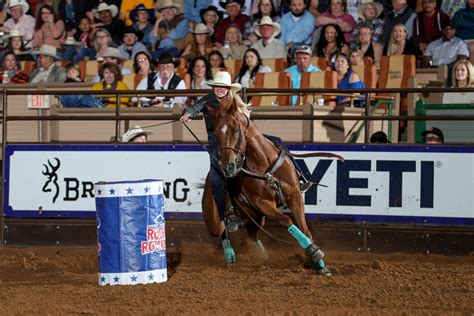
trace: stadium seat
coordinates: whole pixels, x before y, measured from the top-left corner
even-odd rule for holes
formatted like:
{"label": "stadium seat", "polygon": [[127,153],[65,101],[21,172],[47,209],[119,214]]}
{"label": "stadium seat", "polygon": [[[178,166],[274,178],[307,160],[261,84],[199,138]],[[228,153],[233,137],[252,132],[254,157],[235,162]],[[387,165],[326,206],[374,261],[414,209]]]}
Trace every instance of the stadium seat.
{"label": "stadium seat", "polygon": [[239,72],[243,64],[243,60],[241,59],[225,59],[224,62],[227,68],[233,79],[234,81],[235,79],[235,77]]}
{"label": "stadium seat", "polygon": [[326,57],[315,57],[315,56],[310,59],[312,59],[312,63],[313,65],[318,67],[323,71],[330,70],[330,63],[328,58]]}
{"label": "stadium seat", "polygon": [[351,67],[354,72],[358,74],[360,78],[364,83],[366,88],[376,88],[377,84],[377,70],[375,64],[370,64],[372,65],[358,66],[353,66]]}
{"label": "stadium seat", "polygon": [[285,58],[265,58],[267,59],[262,59],[262,64],[271,68],[273,72],[283,72],[287,67],[287,59]]}
{"label": "stadium seat", "polygon": [[[316,88],[337,89],[337,71],[322,71],[320,72],[306,72],[302,73],[300,86],[303,90],[303,88]],[[319,101],[315,99],[317,95],[304,94],[301,101],[298,97],[297,105],[308,103],[308,102],[313,104]],[[324,95],[323,97],[326,105],[335,105],[335,96],[329,95]]]}
{"label": "stadium seat", "polygon": [[[271,72],[269,73],[257,73],[255,81],[255,88],[268,88],[291,89],[291,74],[284,72]],[[252,96],[252,102],[253,106],[273,106],[277,105],[284,106],[290,105],[290,95],[279,95],[277,96]]]}
{"label": "stadium seat", "polygon": [[36,62],[32,61],[20,61],[20,64],[23,71],[29,76],[30,76],[31,72],[35,69],[36,65]]}

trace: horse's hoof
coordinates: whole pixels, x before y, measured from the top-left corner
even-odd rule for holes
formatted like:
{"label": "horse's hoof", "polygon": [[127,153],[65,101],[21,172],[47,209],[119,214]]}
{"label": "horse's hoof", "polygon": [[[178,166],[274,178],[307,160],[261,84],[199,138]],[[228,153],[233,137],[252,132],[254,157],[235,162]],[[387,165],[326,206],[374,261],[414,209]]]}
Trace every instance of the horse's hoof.
{"label": "horse's hoof", "polygon": [[239,229],[242,225],[242,223],[240,219],[234,214],[227,216],[226,221],[226,228],[229,233],[233,233],[239,230]]}
{"label": "horse's hoof", "polygon": [[318,270],[315,271],[320,275],[325,276],[332,276],[332,272],[329,268],[325,266],[326,267],[321,268]]}

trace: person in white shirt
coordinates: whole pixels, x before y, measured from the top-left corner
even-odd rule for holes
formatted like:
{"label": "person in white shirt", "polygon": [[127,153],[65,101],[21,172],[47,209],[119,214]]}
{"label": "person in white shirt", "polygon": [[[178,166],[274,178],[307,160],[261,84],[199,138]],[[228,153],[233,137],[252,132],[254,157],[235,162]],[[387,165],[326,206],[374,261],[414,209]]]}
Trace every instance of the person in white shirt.
{"label": "person in white shirt", "polygon": [[264,16],[259,23],[254,23],[254,31],[260,39],[255,43],[251,47],[257,50],[262,58],[287,58],[287,48],[285,44],[280,40],[275,38],[280,32],[280,27],[279,23],[275,22],[268,16]]}
{"label": "person in white shirt", "polygon": [[[163,53],[160,57],[157,68],[158,68],[158,72],[149,75],[140,81],[136,89],[137,90],[184,90],[187,88],[184,80],[175,74],[175,68],[179,64],[179,60],[175,60],[169,53]],[[184,96],[160,96],[151,100],[144,98],[141,99],[142,104],[145,104],[158,107],[172,107],[174,103],[184,105],[187,98]]]}
{"label": "person in white shirt", "polygon": [[236,78],[236,82],[241,83],[242,87],[249,88],[253,88],[255,84],[256,73],[260,72],[265,73],[271,72],[272,70],[270,67],[262,65],[262,60],[257,50],[252,47],[245,52],[244,57],[244,61],[242,67],[239,72]]}

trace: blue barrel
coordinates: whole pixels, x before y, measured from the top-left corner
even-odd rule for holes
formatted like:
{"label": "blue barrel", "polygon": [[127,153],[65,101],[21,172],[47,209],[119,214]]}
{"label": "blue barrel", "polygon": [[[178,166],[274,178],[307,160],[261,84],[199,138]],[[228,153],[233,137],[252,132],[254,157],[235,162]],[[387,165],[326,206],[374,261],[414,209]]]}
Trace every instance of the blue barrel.
{"label": "blue barrel", "polygon": [[99,285],[128,285],[167,282],[166,242],[165,233],[163,180],[141,180],[139,181],[107,182],[99,182],[95,184],[96,220],[97,218],[98,240],[99,276]]}

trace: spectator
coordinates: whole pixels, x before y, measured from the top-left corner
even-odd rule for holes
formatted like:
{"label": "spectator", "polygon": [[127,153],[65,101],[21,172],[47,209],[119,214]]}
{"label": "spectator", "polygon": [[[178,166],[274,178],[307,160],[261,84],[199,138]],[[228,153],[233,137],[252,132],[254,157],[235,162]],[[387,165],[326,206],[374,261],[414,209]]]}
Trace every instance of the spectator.
{"label": "spectator", "polygon": [[445,13],[437,8],[437,4],[436,0],[422,0],[423,11],[417,14],[417,16],[414,21],[413,32],[413,41],[418,51],[418,55],[423,55],[424,52],[429,43],[441,37],[442,35],[442,31],[449,21],[449,16]]}
{"label": "spectator", "polygon": [[272,71],[271,68],[262,64],[262,60],[257,50],[252,47],[245,52],[243,65],[238,74],[235,81],[239,83],[246,88],[254,88],[255,82],[256,73],[260,72],[261,73],[268,73]]}
{"label": "spectator", "polygon": [[242,4],[243,4],[242,0],[225,0],[219,2],[220,6],[226,9],[228,16],[221,21],[217,26],[215,30],[215,38],[217,43],[224,43],[225,39],[225,35],[228,27],[234,24],[236,24],[242,34],[245,30],[245,26],[249,20],[248,16],[241,13]]}
{"label": "spectator", "polygon": [[122,142],[127,143],[125,142],[142,143],[147,143],[148,141],[148,136],[154,134],[154,132],[150,131],[143,130],[140,126],[136,125],[138,126],[131,127],[127,132],[122,135],[121,140]]}
{"label": "spectator", "polygon": [[[162,54],[158,62],[158,73],[150,79],[150,77],[142,79],[135,90],[182,90],[186,89],[186,85],[183,79],[175,74],[175,69],[179,64],[179,60],[175,60],[170,54]],[[180,96],[160,96],[150,100],[149,105],[160,107],[171,107],[175,102],[182,105],[185,104],[186,97]]]}
{"label": "spectator", "polygon": [[[99,71],[100,80],[101,81],[93,85],[92,90],[103,91],[123,91],[129,90],[126,84],[122,80],[123,78],[121,73],[120,68],[117,64],[110,62],[104,62]],[[117,97],[110,95],[99,96],[100,100],[105,107],[110,108],[115,108],[117,105]],[[120,98],[120,107],[128,107],[130,98],[122,95]]]}
{"label": "spectator", "polygon": [[270,18],[272,22],[278,22],[278,26],[280,21],[280,16],[275,6],[275,3],[271,0],[256,0],[253,4],[251,19],[247,25],[243,35],[245,38],[249,39],[253,45],[259,39],[255,35],[255,30],[257,30],[259,25],[261,25],[261,21],[265,16],[267,19]]}
{"label": "spectator", "polygon": [[349,53],[349,58],[350,66],[364,66],[364,62],[362,54],[360,50],[358,49],[351,49]]}
{"label": "spectator", "polygon": [[[129,68],[123,67],[122,66],[123,61],[128,59],[125,56],[120,53],[119,49],[118,49],[114,47],[108,47],[104,50],[103,57],[103,62],[106,63],[113,63],[117,65],[122,76],[132,74],[132,72]],[[97,83],[103,79],[100,78],[100,74],[98,74],[93,80],[94,83]]]}
{"label": "spectator", "polygon": [[95,33],[94,40],[94,47],[96,54],[95,58],[99,61],[103,61],[104,57],[104,54],[107,48],[112,47],[114,44],[112,40],[112,37],[109,32],[105,29],[100,28],[102,29],[98,29]]}
{"label": "spectator", "polygon": [[213,29],[208,28],[205,24],[199,23],[191,33],[194,35],[194,41],[188,45],[184,51],[181,56],[188,59],[192,59],[197,56],[208,56],[210,52],[216,49],[214,45],[211,41],[211,37],[214,32]]}
{"label": "spectator", "polygon": [[422,135],[424,143],[429,144],[443,144],[444,142],[444,135],[442,131],[438,128],[434,127],[432,127],[427,130],[423,131],[421,135]]}
{"label": "spectator", "polygon": [[0,30],[7,33],[12,31],[15,29],[19,31],[23,36],[23,40],[25,44],[25,47],[30,48],[32,47],[32,41],[34,34],[35,23],[35,19],[31,16],[26,14],[29,9],[29,3],[25,0],[10,0],[7,9],[7,13],[12,16],[4,22],[3,27],[0,27]]}
{"label": "spectator", "polygon": [[112,41],[109,33],[104,29],[99,29],[94,35],[94,29],[93,29],[91,20],[85,16],[80,18],[78,28],[74,33],[74,37],[76,40],[81,42],[81,46],[78,51],[76,55],[74,55],[72,59],[73,63],[76,63],[82,60],[92,60],[96,59],[95,41],[98,32],[107,35],[108,38],[106,47],[112,44]]}
{"label": "spectator", "polygon": [[316,20],[316,26],[320,27],[331,24],[334,25],[338,25],[342,31],[346,43],[350,43],[352,38],[352,33],[356,24],[355,20],[351,15],[347,13],[347,4],[346,0],[329,0],[330,5],[328,11],[321,14]]}
{"label": "spectator", "polygon": [[153,23],[150,21],[153,21],[155,17],[155,13],[154,9],[149,9],[142,4],[137,5],[130,13],[129,18],[133,22],[132,26],[138,31],[142,32],[144,35],[141,41],[148,49],[152,49],[152,44],[150,40],[149,34],[150,34],[153,28]]}
{"label": "spectator", "polygon": [[222,55],[219,50],[213,50],[209,55],[208,59],[211,66],[211,68],[226,68],[226,66],[224,62],[224,59]]}
{"label": "spectator", "polygon": [[252,45],[252,48],[256,49],[259,53],[262,58],[287,58],[287,50],[286,46],[283,42],[276,38],[280,32],[280,26],[278,22],[273,22],[271,18],[265,15],[260,21],[260,23],[255,23],[254,28],[255,32],[260,39],[256,43]]}
{"label": "spectator", "polygon": [[92,10],[93,17],[94,17],[101,22],[93,24],[95,29],[101,28],[108,31],[115,45],[119,46],[123,37],[122,32],[124,28],[124,24],[122,20],[118,19],[117,15],[118,13],[118,9],[116,5],[109,5],[103,1],[96,9]]}
{"label": "spectator", "polygon": [[134,70],[134,73],[137,74],[141,75],[144,77],[148,76],[150,73],[154,73],[156,69],[155,65],[154,65],[148,52],[146,51],[142,51],[135,54],[133,66]]}
{"label": "spectator", "polygon": [[2,52],[2,57],[5,52],[10,51],[14,53],[17,57],[16,57],[18,61],[33,61],[34,59],[29,50],[25,47],[23,39],[23,35],[18,30],[14,29],[7,35],[3,38],[8,41],[6,48],[4,52]]}
{"label": "spectator", "polygon": [[291,0],[291,12],[286,13],[282,18],[280,23],[281,29],[281,40],[287,47],[291,55],[295,49],[301,45],[312,45],[312,36],[315,26],[315,17],[310,12],[306,10],[306,5],[304,0]]}
{"label": "spectator", "polygon": [[0,78],[2,83],[10,83],[21,84],[28,83],[29,78],[27,74],[21,70],[20,60],[19,62],[16,55],[12,52],[7,51],[3,56],[2,65],[2,70],[3,74]]}
{"label": "spectator", "polygon": [[424,67],[446,65],[453,66],[456,61],[462,59],[467,59],[469,55],[469,47],[464,41],[456,36],[456,29],[453,22],[449,22],[443,29],[442,38],[436,40],[430,43],[429,44],[426,49],[422,61],[422,66]]}
{"label": "spectator", "polygon": [[123,42],[118,48],[121,54],[128,57],[126,59],[134,59],[137,52],[143,51],[147,51],[147,47],[142,43],[140,42],[143,37],[143,33],[141,31],[137,31],[133,26],[129,26],[124,28],[123,35]]}
{"label": "spectator", "polygon": [[32,54],[38,55],[38,66],[31,74],[30,79],[30,83],[37,83],[41,82],[52,83],[63,83],[66,79],[66,74],[64,69],[55,63],[56,60],[61,60],[61,58],[57,55],[57,51],[56,47],[47,44],[43,44],[39,49],[32,52]]}
{"label": "spectator", "polygon": [[65,82],[70,83],[74,83],[83,82],[83,81],[80,77],[80,70],[77,64],[69,63],[71,64],[68,64],[65,70],[66,72],[66,76],[67,78]]}
{"label": "spectator", "polygon": [[[364,89],[365,87],[358,74],[352,71],[347,55],[340,53],[336,55],[335,65],[335,69],[338,74],[338,88],[343,89]],[[338,96],[336,101],[337,105],[349,105],[352,100],[348,97],[342,96]],[[358,99],[354,99],[354,107],[364,107],[362,100]]]}
{"label": "spectator", "polygon": [[370,138],[370,143],[375,144],[386,144],[390,143],[387,136],[385,132],[381,131],[376,131],[378,132],[373,133]]}
{"label": "spectator", "polygon": [[[216,7],[211,5],[206,9],[204,9],[200,10],[200,14],[203,25],[204,24],[210,29],[211,29],[215,30],[218,23],[223,17],[223,13],[216,8]],[[215,43],[215,39],[214,35],[212,36],[211,37],[211,41]]]}
{"label": "spectator", "polygon": [[[474,87],[474,69],[472,64],[469,60],[465,59],[456,62],[453,68],[452,73],[453,83],[452,87],[457,88],[469,88]],[[474,92],[447,92],[443,94],[443,104],[470,104],[474,103]]]}
{"label": "spectator", "polygon": [[212,3],[212,0],[184,0],[184,8],[183,10],[184,16],[189,22],[189,29],[194,29],[198,23],[205,23],[201,13],[202,10],[206,10]]}
{"label": "spectator", "polygon": [[207,59],[203,56],[198,56],[192,60],[188,68],[187,72],[190,76],[190,89],[208,89],[212,88],[205,82],[213,79],[212,74],[211,67]]}
{"label": "spectator", "polygon": [[364,58],[369,56],[378,68],[380,65],[380,61],[383,51],[383,45],[380,44],[373,41],[372,30],[371,26],[367,23],[359,28],[358,39],[358,47],[362,54]]}
{"label": "spectator", "polygon": [[140,5],[146,8],[153,10],[154,1],[152,0],[129,0],[125,1],[120,1],[120,14],[119,18],[124,21],[126,27],[127,26],[131,26],[135,21],[131,17],[131,12]]}
{"label": "spectator", "polygon": [[397,55],[416,55],[416,49],[414,45],[408,38],[408,34],[407,29],[405,25],[400,23],[400,24],[395,25],[393,29],[392,34],[387,45],[385,46],[383,54],[388,56]]}
{"label": "spectator", "polygon": [[[310,47],[305,45],[297,47],[294,54],[295,63],[296,64],[284,70],[291,74],[292,86],[293,89],[300,89],[301,73],[306,72],[317,72],[321,71],[319,68],[311,64],[312,51]],[[297,96],[292,96],[291,105],[296,106]]]}
{"label": "spectator", "polygon": [[458,10],[452,19],[452,21],[457,31],[458,37],[467,42],[469,46],[470,51],[471,61],[472,62],[474,58],[474,0],[468,0],[466,3],[465,8]]}
{"label": "spectator", "polygon": [[339,53],[348,53],[349,49],[345,42],[343,34],[340,28],[337,24],[328,24],[324,25],[321,31],[321,36],[319,40],[316,45],[316,57],[325,57],[329,60],[331,65],[334,65],[335,60],[335,56]]}
{"label": "spectator", "polygon": [[[63,21],[59,19],[59,16],[55,12],[52,6],[48,5],[42,5],[39,10],[36,19],[35,31],[33,39],[33,46],[36,50],[39,47],[44,44],[48,44],[54,46],[58,51],[62,51],[62,45],[64,44],[66,36],[65,25]],[[58,52],[59,56],[62,54]]]}
{"label": "spectator", "polygon": [[237,25],[231,25],[226,29],[225,40],[226,45],[222,46],[219,50],[221,52],[225,59],[242,59],[245,52],[248,48],[247,46],[243,44],[243,41],[241,32]]}
{"label": "spectator", "polygon": [[178,4],[174,4],[172,0],[164,0],[162,6],[158,7],[156,12],[161,13],[157,17],[152,31],[150,35],[150,42],[153,43],[167,39],[171,40],[178,51],[182,51],[186,46],[186,38],[189,32],[188,20],[180,13],[180,7]]}
{"label": "spectator", "polygon": [[359,16],[360,16],[354,29],[352,35],[352,41],[350,44],[351,48],[359,47],[360,43],[359,36],[361,27],[366,27],[370,28],[371,34],[371,42],[375,43],[380,44],[380,55],[383,49],[382,37],[384,32],[384,20],[380,17],[383,12],[383,7],[381,3],[375,2],[371,0],[367,0],[363,3],[358,5],[357,9]]}
{"label": "spectator", "polygon": [[440,7],[442,11],[446,13],[450,18],[454,18],[453,17],[458,10],[464,8],[467,1],[463,0],[443,0]]}
{"label": "spectator", "polygon": [[411,39],[413,32],[413,22],[416,17],[416,13],[411,8],[406,5],[406,0],[392,0],[393,10],[386,12],[384,18],[385,22],[384,27],[384,32],[382,38],[382,43],[387,44],[392,34],[394,26],[398,24],[402,24],[406,27],[407,31],[407,39]]}

